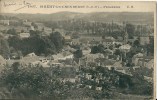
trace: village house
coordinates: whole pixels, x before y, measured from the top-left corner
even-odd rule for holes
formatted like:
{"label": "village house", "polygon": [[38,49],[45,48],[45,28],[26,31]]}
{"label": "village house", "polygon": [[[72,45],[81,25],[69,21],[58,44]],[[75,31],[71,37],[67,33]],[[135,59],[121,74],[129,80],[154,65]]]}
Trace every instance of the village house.
{"label": "village house", "polygon": [[138,64],[138,60],[142,58],[143,58],[144,55],[141,53],[137,53],[139,54],[135,54],[132,58],[132,62],[136,67]]}
{"label": "village house", "polygon": [[5,25],[10,25],[9,21],[10,22],[11,21],[7,20],[0,20],[0,24]]}
{"label": "village house", "polygon": [[105,40],[106,39],[113,40],[114,41],[116,39],[111,36],[103,36],[101,37]]}
{"label": "village house", "polygon": [[149,82],[153,83],[153,78],[151,77],[144,76],[144,79],[148,81]]}
{"label": "village house", "polygon": [[82,50],[83,55],[85,55],[90,54],[91,50],[90,48],[85,48],[87,49]]}
{"label": "village house", "polygon": [[105,49],[104,52],[108,55],[113,55],[114,51],[109,49]]}
{"label": "village house", "polygon": [[123,40],[116,39],[114,42],[114,44],[121,45],[123,45]]}
{"label": "village house", "polygon": [[108,47],[114,44],[114,40],[110,39],[105,39],[100,42],[104,45],[104,47],[110,48]]}
{"label": "village house", "polygon": [[9,25],[21,25],[22,24],[19,20],[15,20],[11,19],[10,21],[9,19]]}
{"label": "village house", "polygon": [[16,33],[29,33],[29,30],[27,30],[27,27],[19,26],[18,25],[15,29]]}
{"label": "village house", "polygon": [[140,42],[140,44],[143,45],[149,44],[150,42],[150,37],[148,36],[140,36],[140,40],[139,38]]}
{"label": "village house", "polygon": [[[79,41],[75,41],[77,42],[76,43],[80,45],[81,44],[83,44],[87,46],[90,46],[89,42],[90,42],[88,39],[84,38],[79,38]],[[74,42],[74,43],[75,43],[75,42]]]}
{"label": "village house", "polygon": [[128,41],[126,41],[132,45],[134,43],[135,39],[128,39]]}
{"label": "village house", "polygon": [[19,34],[20,38],[29,38],[30,37],[30,33],[21,33]]}
{"label": "village house", "polygon": [[85,55],[86,61],[89,62],[94,62],[96,60],[94,59],[100,58],[104,58],[104,55],[100,53],[96,53],[98,54],[89,54]]}
{"label": "village house", "polygon": [[63,67],[63,64],[58,62],[57,60],[50,60],[48,63],[49,66],[52,67]]}
{"label": "village house", "polygon": [[49,62],[49,65],[54,66],[64,66],[62,67],[67,66],[69,65],[70,67],[73,63],[73,58],[74,58],[72,53],[69,52],[69,53],[65,51],[65,52],[54,55],[52,55],[53,58],[54,59]]}
{"label": "village house", "polygon": [[72,39],[71,45],[80,45],[80,43],[81,43],[79,39]]}
{"label": "village house", "polygon": [[39,57],[36,55],[34,54],[36,53],[31,53],[27,55],[21,59],[20,58],[20,63],[25,66],[29,65],[33,65],[34,62],[39,61],[40,61]]}
{"label": "village house", "polygon": [[116,62],[114,60],[110,60],[105,58],[97,58],[98,59],[95,59],[96,64],[97,62],[97,66],[107,67],[110,71],[112,66],[113,68],[113,64]]}
{"label": "village house", "polygon": [[65,34],[64,39],[66,43],[71,43],[72,39],[71,40],[71,36],[66,35]]}
{"label": "village house", "polygon": [[154,64],[152,63],[154,62],[153,59],[148,59],[150,58],[146,59],[148,58],[142,58],[138,60],[137,66],[139,66],[146,67],[150,69],[153,68]]}
{"label": "village house", "polygon": [[96,46],[100,44],[100,41],[94,40],[91,41],[90,40],[88,44],[91,46]]}
{"label": "village house", "polygon": [[23,21],[23,25],[27,26],[31,26],[32,24],[32,22],[26,21],[27,20]]}
{"label": "village house", "polygon": [[19,60],[20,64],[27,67],[29,65],[34,66],[39,65],[45,67],[50,67],[49,62],[51,61],[49,57],[46,57],[38,56],[34,53],[29,53],[31,54],[28,54],[24,57],[21,59],[20,58],[20,62]]}
{"label": "village house", "polygon": [[86,66],[86,59],[84,58],[80,58],[79,61],[78,65],[81,66]]}
{"label": "village house", "polygon": [[121,36],[117,36],[117,40],[123,41],[123,37]]}
{"label": "village house", "polygon": [[86,73],[85,76],[85,77],[87,80],[91,80],[92,79],[92,75],[90,73]]}
{"label": "village house", "polygon": [[128,44],[126,44],[119,47],[119,49],[123,52],[129,52],[131,48],[132,47]]}
{"label": "village house", "polygon": [[153,69],[154,67],[154,59],[149,60],[146,64],[146,67],[150,69]]}
{"label": "village house", "polygon": [[[81,43],[83,40],[88,43],[92,41],[102,42],[100,41],[102,41],[102,37],[100,36],[94,36],[90,35],[92,36],[88,35],[80,35],[80,39],[79,37]],[[84,43],[84,42],[83,41],[83,43]]]}
{"label": "village house", "polygon": [[98,91],[101,91],[102,89],[102,87],[96,87],[97,92]]}
{"label": "village house", "polygon": [[94,71],[95,67],[96,65],[97,67],[97,62],[87,62],[86,60],[86,66],[84,67],[89,67],[93,69]]}

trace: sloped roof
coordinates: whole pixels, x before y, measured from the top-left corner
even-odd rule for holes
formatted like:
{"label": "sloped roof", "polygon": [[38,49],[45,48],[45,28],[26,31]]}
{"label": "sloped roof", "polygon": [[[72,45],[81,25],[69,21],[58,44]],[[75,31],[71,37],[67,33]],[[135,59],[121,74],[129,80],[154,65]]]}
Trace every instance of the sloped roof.
{"label": "sloped roof", "polygon": [[143,57],[145,55],[141,53],[138,53],[133,56],[135,57]]}
{"label": "sloped roof", "polygon": [[95,53],[97,54],[87,54],[86,57],[91,58],[104,58],[104,55],[100,53]]}
{"label": "sloped roof", "polygon": [[28,64],[33,62],[38,61],[40,60],[38,56],[26,56],[24,57],[19,61],[24,64]]}
{"label": "sloped roof", "polygon": [[54,59],[59,59],[64,57],[63,54],[59,54],[55,55],[52,55]]}
{"label": "sloped roof", "polygon": [[132,47],[128,44],[124,45],[123,45],[119,47],[119,49],[124,50],[128,50]]}
{"label": "sloped roof", "polygon": [[113,67],[122,67],[121,61],[117,62],[116,61],[113,65]]}

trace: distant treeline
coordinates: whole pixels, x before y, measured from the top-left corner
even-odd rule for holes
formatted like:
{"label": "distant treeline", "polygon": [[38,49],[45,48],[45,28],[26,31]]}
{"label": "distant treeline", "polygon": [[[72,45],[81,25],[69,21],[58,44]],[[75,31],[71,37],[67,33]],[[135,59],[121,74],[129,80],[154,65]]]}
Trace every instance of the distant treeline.
{"label": "distant treeline", "polygon": [[147,25],[135,25],[127,22],[121,23],[116,23],[112,22],[108,23],[102,22],[91,22],[80,20],[65,20],[63,21],[51,21],[43,22],[45,26],[52,28],[52,27],[55,28],[61,28],[65,30],[71,32],[69,31],[73,31],[83,33],[89,34],[102,35],[107,35],[111,36],[115,38],[117,38],[117,36],[124,36],[124,31],[127,31],[129,38],[131,38],[135,35],[137,36],[142,35],[146,35],[152,33],[154,29]]}

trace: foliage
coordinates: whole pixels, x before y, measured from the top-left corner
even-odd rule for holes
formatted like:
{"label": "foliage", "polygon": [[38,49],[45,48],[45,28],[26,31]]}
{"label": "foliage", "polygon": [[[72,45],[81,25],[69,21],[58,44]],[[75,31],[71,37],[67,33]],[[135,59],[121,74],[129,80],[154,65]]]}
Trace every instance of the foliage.
{"label": "foliage", "polygon": [[9,58],[10,54],[10,50],[9,45],[7,40],[5,40],[3,36],[0,36],[0,55],[1,55],[5,58]]}
{"label": "foliage", "polygon": [[132,38],[132,37],[135,33],[135,26],[129,23],[127,23],[126,26],[126,30],[128,34],[128,37],[131,38]]}
{"label": "foliage", "polygon": [[10,28],[7,32],[7,34],[16,35],[17,35],[16,31],[13,27],[11,30]]}
{"label": "foliage", "polygon": [[104,47],[102,44],[97,45],[99,46],[95,46],[91,47],[91,52],[92,54],[99,53],[103,53],[105,48]]}
{"label": "foliage", "polygon": [[56,32],[58,33],[55,33],[49,37],[48,36],[46,37],[40,36],[40,32],[36,31],[32,31],[32,35],[31,37],[22,39],[18,36],[14,36],[9,38],[8,40],[10,47],[14,47],[13,48],[17,50],[15,51],[21,51],[23,55],[27,55],[26,54],[34,52],[35,54],[39,55],[43,54],[47,55],[56,53],[56,52],[61,50],[63,46],[62,35],[61,37],[60,33]]}
{"label": "foliage", "polygon": [[60,51],[63,47],[63,39],[62,35],[58,32],[55,32],[50,34],[50,39],[54,44],[56,48],[56,49]]}
{"label": "foliage", "polygon": [[140,44],[139,40],[135,40],[133,44],[134,47],[136,47],[140,46]]}
{"label": "foliage", "polygon": [[[68,91],[71,87],[70,83],[64,83],[60,81],[60,80],[55,77],[55,73],[51,70],[53,74],[49,74],[49,71],[44,69],[43,67],[39,65],[35,66],[30,66],[32,65],[25,67],[21,66],[20,64],[16,62],[10,68],[9,66],[5,68],[1,74],[1,75],[0,79],[4,86],[6,86],[11,92],[16,94],[20,93],[22,93],[25,97],[29,98],[30,97],[44,97],[49,98],[47,97],[54,98],[66,98]],[[16,93],[15,92],[16,89]]]}
{"label": "foliage", "polygon": [[74,57],[77,58],[81,58],[83,55],[82,50],[78,49],[80,50],[75,51],[74,53]]}
{"label": "foliage", "polygon": [[114,53],[115,55],[119,55],[120,56],[121,55],[121,51],[118,49],[116,49]]}
{"label": "foliage", "polygon": [[[81,73],[88,74],[88,75],[92,75],[92,79],[87,79],[86,77],[82,77],[82,84],[87,85],[88,85],[92,86],[91,90],[95,90],[95,94],[96,92],[100,95],[99,96],[106,91],[107,94],[112,96],[113,91],[114,92],[118,92],[134,94],[141,95],[152,95],[153,91],[153,84],[145,80],[144,79],[144,75],[146,75],[146,70],[144,71],[139,70],[139,71],[132,73],[133,76],[132,76],[125,74],[121,73],[117,71],[113,68],[110,70],[109,70],[106,68],[99,66],[98,66],[94,68],[83,68],[81,69]],[[101,91],[98,93],[96,89],[97,86],[102,87],[102,91]],[[151,71],[147,73],[152,73]],[[97,80],[98,78],[99,82]],[[114,87],[115,89],[112,88]],[[146,87],[148,88],[143,88]],[[116,89],[118,90],[115,90]]]}
{"label": "foliage", "polygon": [[147,51],[147,54],[153,55],[154,53],[154,38],[150,38],[150,42],[147,46],[146,44]]}

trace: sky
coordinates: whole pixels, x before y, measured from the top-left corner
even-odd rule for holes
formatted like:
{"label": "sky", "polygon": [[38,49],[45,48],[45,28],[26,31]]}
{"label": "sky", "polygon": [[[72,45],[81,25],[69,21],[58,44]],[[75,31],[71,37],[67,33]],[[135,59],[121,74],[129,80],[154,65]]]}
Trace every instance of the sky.
{"label": "sky", "polygon": [[[34,14],[37,13],[46,14],[59,12],[63,11],[76,12],[86,13],[93,12],[155,12],[155,2],[113,2],[105,1],[107,2],[99,1],[92,2],[84,1],[78,1],[74,2],[70,1],[63,2],[57,2],[55,1],[53,2],[49,0],[36,0],[38,1],[32,0],[26,0],[28,1],[20,0],[1,0],[0,4],[1,10],[0,8],[0,12],[5,13],[30,13]],[[50,7],[50,6],[53,8],[44,7],[44,6],[48,6],[47,5]],[[69,7],[70,8],[65,8],[65,7]],[[79,6],[81,8],[78,8]],[[77,8],[75,8],[76,6]]]}

